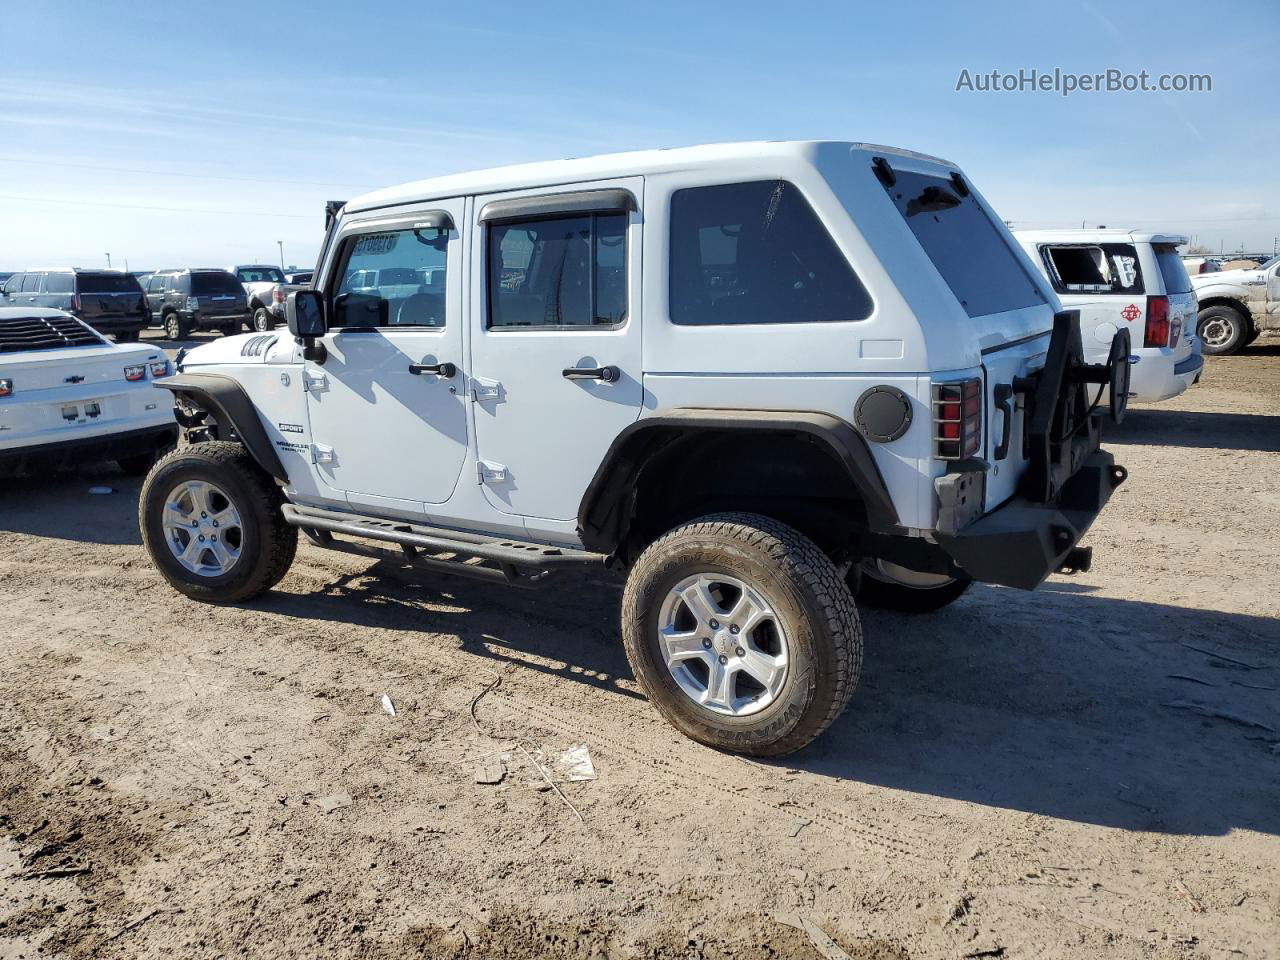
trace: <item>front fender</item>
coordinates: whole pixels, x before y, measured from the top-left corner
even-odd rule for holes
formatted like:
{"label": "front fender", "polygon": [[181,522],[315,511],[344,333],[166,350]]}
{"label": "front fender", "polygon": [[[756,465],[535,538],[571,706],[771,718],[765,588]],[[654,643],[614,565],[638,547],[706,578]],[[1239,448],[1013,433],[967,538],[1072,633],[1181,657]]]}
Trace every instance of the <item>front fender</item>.
{"label": "front fender", "polygon": [[265,471],[282,484],[288,484],[288,476],[260,420],[256,409],[241,385],[232,378],[222,375],[202,373],[181,373],[155,382],[154,386],[188,398],[196,405],[212,413],[220,425],[230,426],[253,458]]}

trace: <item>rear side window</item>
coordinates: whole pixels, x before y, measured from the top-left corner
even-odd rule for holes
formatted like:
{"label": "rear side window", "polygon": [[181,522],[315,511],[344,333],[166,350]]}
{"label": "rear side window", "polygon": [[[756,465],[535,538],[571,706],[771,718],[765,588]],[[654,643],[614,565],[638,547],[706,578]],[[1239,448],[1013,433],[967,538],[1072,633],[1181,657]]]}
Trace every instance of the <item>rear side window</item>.
{"label": "rear side window", "polygon": [[162,275],[154,275],[149,279],[147,288],[149,292],[156,293],[163,292],[165,288],[167,278]]}
{"label": "rear side window", "polygon": [[333,300],[334,326],[346,328],[397,326],[444,327],[446,320],[445,292],[449,230],[410,228],[357,235],[346,240],[340,256],[340,281]]}
{"label": "rear side window", "polygon": [[45,293],[69,294],[74,292],[74,275],[70,273],[47,273],[45,279]]}
{"label": "rear side window", "polygon": [[671,204],[670,318],[677,325],[707,325],[855,321],[867,318],[874,308],[868,293],[814,211],[795,186],[782,180],[771,180],[683,189],[673,193]]}
{"label": "rear side window", "polygon": [[1192,286],[1183,261],[1177,252],[1177,246],[1170,244],[1153,244],[1153,251],[1163,279],[1166,294],[1182,294],[1191,292]]}
{"label": "rear side window", "polygon": [[626,320],[626,214],[608,213],[518,221],[491,225],[488,232],[489,272],[489,327],[493,329],[512,328],[569,328],[617,326]]}
{"label": "rear side window", "polygon": [[39,292],[41,280],[43,275],[39,273],[28,273],[24,275],[22,283],[21,291],[25,293]]}
{"label": "rear side window", "polygon": [[113,273],[86,273],[77,274],[77,287],[80,294],[136,293],[141,294],[142,290],[136,278],[129,274]]}
{"label": "rear side window", "polygon": [[244,290],[239,281],[232,275],[226,272],[198,272],[190,274],[191,294],[198,296],[213,296],[214,295],[244,297]]}
{"label": "rear side window", "polygon": [[1045,245],[1041,247],[1041,253],[1054,287],[1060,293],[1109,293],[1130,296],[1143,294],[1144,283],[1136,249],[1133,245],[1120,243],[1100,244],[1081,244]]}
{"label": "rear side window", "polygon": [[971,318],[1045,304],[1046,300],[1016,254],[973,194],[966,188],[962,189],[953,179],[895,170],[896,183],[885,188],[926,254]]}

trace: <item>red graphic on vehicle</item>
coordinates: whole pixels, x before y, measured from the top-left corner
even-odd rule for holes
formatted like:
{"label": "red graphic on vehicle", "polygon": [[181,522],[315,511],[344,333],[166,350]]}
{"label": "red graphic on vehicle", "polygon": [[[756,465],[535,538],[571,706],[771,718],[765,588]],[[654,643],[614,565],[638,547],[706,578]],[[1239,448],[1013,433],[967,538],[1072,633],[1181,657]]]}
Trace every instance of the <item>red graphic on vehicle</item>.
{"label": "red graphic on vehicle", "polygon": [[1135,304],[1130,304],[1122,310],[1121,315],[1128,322],[1132,322],[1137,319],[1141,311]]}

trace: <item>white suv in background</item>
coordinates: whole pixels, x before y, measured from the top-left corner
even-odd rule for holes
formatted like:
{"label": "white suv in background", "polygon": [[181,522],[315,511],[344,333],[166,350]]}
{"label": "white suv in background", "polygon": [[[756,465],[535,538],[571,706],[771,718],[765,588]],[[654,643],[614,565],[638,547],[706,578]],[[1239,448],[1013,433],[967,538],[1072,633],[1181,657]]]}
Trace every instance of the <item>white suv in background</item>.
{"label": "white suv in background", "polygon": [[1176,249],[1189,241],[1183,236],[1116,229],[1065,229],[1061,230],[1020,230],[1013,233],[1035,264],[1048,279],[1065,308],[1079,311],[1085,356],[1093,362],[1104,361],[1117,330],[1128,329],[1133,349],[1131,399],[1150,403],[1178,396],[1199,379],[1204,363],[1196,330],[1197,300],[1183,262]]}
{"label": "white suv in background", "polygon": [[48,472],[75,463],[114,461],[129,474],[146,473],[158,453],[176,443],[177,428],[171,407],[151,388],[155,380],[168,376],[172,370],[164,353],[150,344],[113,344],[69,313],[45,308],[0,308],[0,476]]}

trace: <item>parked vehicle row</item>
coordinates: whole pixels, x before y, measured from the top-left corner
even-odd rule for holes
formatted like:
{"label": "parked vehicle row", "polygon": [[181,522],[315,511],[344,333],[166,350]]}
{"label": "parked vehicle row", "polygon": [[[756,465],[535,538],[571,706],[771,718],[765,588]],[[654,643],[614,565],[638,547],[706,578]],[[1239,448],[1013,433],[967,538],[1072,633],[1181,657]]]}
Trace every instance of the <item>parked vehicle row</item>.
{"label": "parked vehicle row", "polygon": [[28,308],[48,308],[64,311],[82,320],[100,332],[113,335],[118,342],[135,342],[150,320],[146,299],[136,278],[122,271],[69,268],[35,269],[13,274],[3,285],[4,306]]}
{"label": "parked vehicle row", "polygon": [[1091,554],[1079,541],[1126,473],[1100,445],[1101,410],[1120,420],[1129,397],[1131,323],[1116,324],[1102,363],[1087,359],[1078,320],[959,167],[905,150],[850,143],[756,143],[646,152],[513,167],[408,184],[349,201],[331,220],[314,286],[288,296],[286,333],[220,339],[185,352],[178,373],[158,384],[172,392],[188,443],[158,463],[143,485],[138,520],[155,567],[177,591],[202,602],[237,603],[271,588],[290,569],[300,529],[318,546],[531,587],[558,573],[609,566],[626,574],[620,633],[635,674],[656,707],[683,733],[722,749],[771,756],[802,748],[839,716],[857,684],[863,648],[857,601],[922,612],[953,602],[975,581],[1032,589],[1052,572],[1088,569]]}

